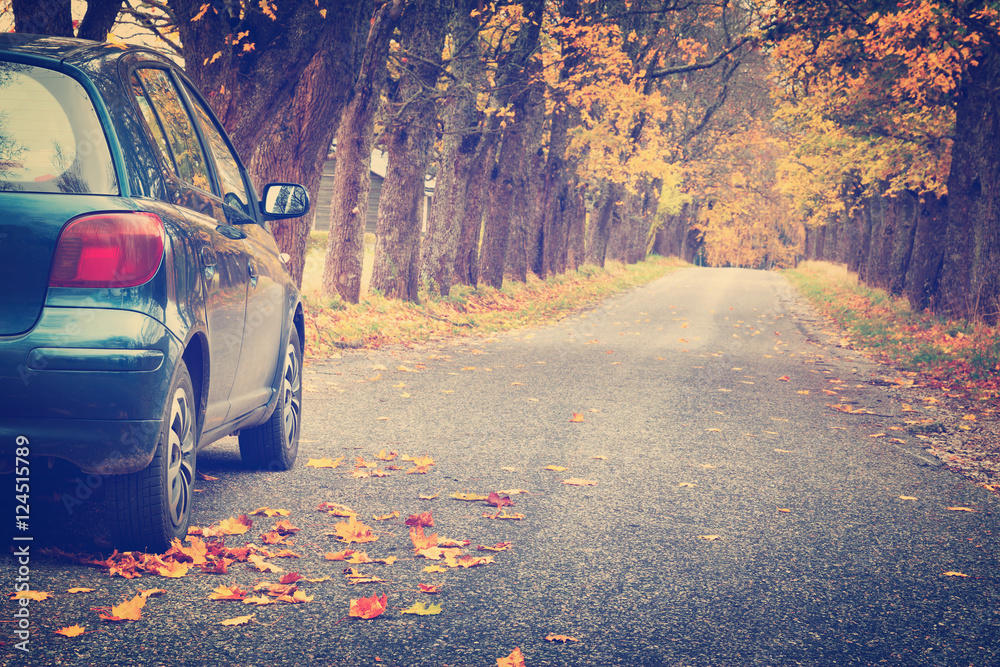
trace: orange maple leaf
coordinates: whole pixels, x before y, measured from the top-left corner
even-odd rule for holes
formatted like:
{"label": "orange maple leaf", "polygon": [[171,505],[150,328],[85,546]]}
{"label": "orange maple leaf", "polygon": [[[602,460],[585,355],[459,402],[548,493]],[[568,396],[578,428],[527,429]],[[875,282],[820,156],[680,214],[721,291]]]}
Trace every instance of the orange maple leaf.
{"label": "orange maple leaf", "polygon": [[379,537],[374,534],[370,526],[356,520],[355,516],[352,515],[347,522],[340,522],[336,524],[335,529],[339,540],[346,543],[363,543],[376,541]]}
{"label": "orange maple leaf", "polygon": [[248,518],[246,514],[242,514],[237,517],[233,517],[223,520],[216,526],[210,527],[203,530],[204,536],[209,537],[243,534],[247,532],[252,526],[253,521]]}
{"label": "orange maple leaf", "polygon": [[207,562],[208,545],[201,539],[195,536],[189,535],[186,540],[191,544],[187,547],[183,546],[180,540],[175,538],[172,542],[172,546],[164,555],[164,557],[170,557],[174,560],[180,562],[189,562],[193,565],[199,565]]}
{"label": "orange maple leaf", "polygon": [[246,598],[247,592],[241,589],[237,586],[219,586],[212,591],[209,595],[209,599],[216,600],[242,600]]}
{"label": "orange maple leaf", "polygon": [[189,569],[189,565],[179,562],[173,560],[165,562],[156,556],[149,556],[143,564],[146,569],[161,576],[169,578],[179,578],[185,576]]}
{"label": "orange maple leaf", "polygon": [[140,593],[132,599],[115,606],[112,606],[110,614],[102,613],[98,614],[102,620],[114,622],[127,621],[136,621],[140,619],[142,609],[146,602],[147,598]]}
{"label": "orange maple leaf", "polygon": [[351,599],[349,616],[365,619],[372,619],[382,614],[386,610],[387,604],[387,595],[384,593],[380,599],[376,593],[370,598]]}
{"label": "orange maple leaf", "polygon": [[433,585],[420,583],[418,585],[420,590],[425,593],[431,594],[435,594],[438,592],[440,585]]}
{"label": "orange maple leaf", "polygon": [[74,637],[84,633],[85,632],[85,628],[79,625],[74,625],[72,626],[68,626],[55,631],[54,632],[61,635],[69,637]]}
{"label": "orange maple leaf", "polygon": [[570,419],[569,418],[569,422],[583,422],[585,421],[582,413],[572,413],[572,415]]}
{"label": "orange maple leaf", "polygon": [[290,572],[279,579],[279,584],[292,584],[299,580],[303,579],[305,577],[297,572]]}
{"label": "orange maple leaf", "polygon": [[515,648],[511,654],[505,658],[497,658],[497,667],[526,667],[524,656],[519,648]]}
{"label": "orange maple leaf", "polygon": [[27,590],[18,592],[12,593],[9,599],[14,600],[26,599],[34,601],[40,601],[48,599],[53,595],[49,592],[46,592]]}
{"label": "orange maple leaf", "polygon": [[577,642],[580,640],[574,637],[560,634],[550,634],[545,637],[545,641],[566,643],[567,642]]}
{"label": "orange maple leaf", "polygon": [[323,555],[326,560],[341,561],[346,560],[352,556],[356,551],[349,549],[345,549],[339,552],[330,552]]}
{"label": "orange maple leaf", "polygon": [[428,536],[424,534],[423,526],[417,526],[410,528],[410,537],[416,551],[417,550],[424,549],[437,546],[438,542],[438,534],[434,533]]}
{"label": "orange maple leaf", "polygon": [[291,524],[289,520],[285,519],[282,519],[274,526],[273,530],[283,535],[291,534],[299,531],[300,529]]}

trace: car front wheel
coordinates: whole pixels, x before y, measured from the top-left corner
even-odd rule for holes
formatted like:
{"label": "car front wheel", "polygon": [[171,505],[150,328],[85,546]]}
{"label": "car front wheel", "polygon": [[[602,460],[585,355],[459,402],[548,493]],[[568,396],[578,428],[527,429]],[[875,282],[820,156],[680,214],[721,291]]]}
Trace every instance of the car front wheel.
{"label": "car front wheel", "polygon": [[197,429],[197,414],[192,382],[186,363],[180,362],[168,395],[158,446],[152,461],[146,468],[136,473],[108,477],[107,499],[109,510],[108,518],[114,544],[120,549],[143,550],[157,552],[167,549],[174,538],[184,539],[190,523],[195,466]]}
{"label": "car front wheel", "polygon": [[242,460],[248,467],[278,471],[289,470],[294,464],[297,453],[301,424],[302,388],[302,351],[294,328],[282,356],[283,369],[279,389],[278,403],[269,419],[259,426],[241,430],[239,434],[239,443]]}

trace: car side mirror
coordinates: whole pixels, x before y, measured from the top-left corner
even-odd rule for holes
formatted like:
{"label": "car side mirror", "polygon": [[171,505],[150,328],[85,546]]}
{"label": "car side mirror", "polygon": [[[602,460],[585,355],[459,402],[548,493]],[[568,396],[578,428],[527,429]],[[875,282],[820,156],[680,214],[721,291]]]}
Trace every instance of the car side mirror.
{"label": "car side mirror", "polygon": [[286,183],[272,183],[264,186],[260,207],[265,218],[274,220],[292,218],[303,216],[308,212],[310,204],[308,194],[305,188],[301,185]]}

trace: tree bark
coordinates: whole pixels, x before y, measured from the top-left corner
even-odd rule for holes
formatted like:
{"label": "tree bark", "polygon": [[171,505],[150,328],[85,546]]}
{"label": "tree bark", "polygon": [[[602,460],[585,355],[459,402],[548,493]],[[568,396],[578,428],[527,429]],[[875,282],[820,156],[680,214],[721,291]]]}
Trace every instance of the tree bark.
{"label": "tree bark", "polygon": [[[322,45],[298,81],[293,99],[286,113],[272,116],[266,120],[267,132],[252,156],[249,167],[258,188],[269,182],[295,182],[305,186],[313,203],[317,200],[323,165],[347,100],[354,70],[342,64],[355,61],[355,40],[337,39],[332,33],[323,37]],[[305,263],[306,248],[311,230],[312,215],[307,217],[271,222],[271,228],[281,250],[290,256],[288,269],[296,284],[301,286]],[[348,12],[341,25],[357,25],[359,17],[355,12]]]}
{"label": "tree bark", "polygon": [[1000,319],[1000,108],[1000,99],[996,92],[1000,86],[1000,55],[993,44],[984,49],[980,64],[970,70],[957,106],[951,168],[948,183],[948,209],[944,259],[938,299],[942,311],[956,317],[979,317],[991,323]]}
{"label": "tree bark", "polygon": [[[456,264],[468,200],[470,182],[486,145],[480,125],[482,118],[476,107],[476,93],[481,87],[480,82],[483,77],[479,38],[475,38],[479,28],[479,20],[471,14],[479,5],[478,0],[459,0],[452,18],[453,42],[466,47],[460,52],[452,54],[450,71],[454,78],[449,84],[440,107],[439,118],[443,127],[442,148],[438,166],[433,204],[424,241],[421,273],[431,291],[447,297],[455,280]],[[469,276],[466,269],[457,281],[466,282]]]}
{"label": "tree bark", "polygon": [[[70,0],[12,0],[11,5],[15,20],[15,31],[19,33],[29,33],[69,37],[74,37],[74,24]],[[84,16],[76,30],[76,37],[102,42],[106,40],[120,13],[124,0],[88,0]]]}
{"label": "tree bark", "polygon": [[386,77],[389,42],[402,12],[403,0],[394,0],[380,8],[374,16],[369,33],[359,76],[337,130],[336,164],[333,177],[330,226],[323,280],[324,293],[328,296],[338,295],[348,302],[357,303],[360,297],[364,250],[364,230],[370,187],[370,159],[374,136],[374,122]]}
{"label": "tree bark", "polygon": [[439,64],[448,17],[445,4],[439,0],[418,0],[407,7],[400,24],[406,56],[404,60],[413,64],[411,69],[403,72],[394,96],[398,114],[388,122],[388,168],[382,188],[376,233],[375,262],[370,286],[387,296],[416,302],[418,298],[421,237],[421,210],[424,198],[429,148],[434,136],[435,103],[433,96],[440,71]]}
{"label": "tree bark", "polygon": [[479,159],[470,162],[470,169],[464,180],[467,184],[467,194],[464,214],[461,219],[458,247],[456,251],[455,270],[455,281],[468,285],[477,286],[479,281],[479,250],[485,208],[487,204],[487,189],[496,151],[496,139],[494,134],[484,134],[479,142],[478,153]]}

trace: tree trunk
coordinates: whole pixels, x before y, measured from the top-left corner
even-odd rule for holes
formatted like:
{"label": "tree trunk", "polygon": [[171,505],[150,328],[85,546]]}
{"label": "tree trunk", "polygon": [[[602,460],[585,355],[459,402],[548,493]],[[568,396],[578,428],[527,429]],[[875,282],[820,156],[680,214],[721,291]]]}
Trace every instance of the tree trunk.
{"label": "tree trunk", "polygon": [[395,0],[379,8],[374,17],[369,32],[360,73],[337,131],[336,163],[333,177],[330,224],[323,280],[324,293],[329,296],[339,295],[348,302],[357,303],[360,297],[364,250],[364,230],[370,187],[370,159],[374,136],[374,122],[387,73],[387,58],[390,40],[402,12],[403,0]]}
{"label": "tree trunk", "polygon": [[412,70],[403,72],[394,97],[400,112],[389,122],[388,143],[389,162],[379,202],[374,266],[371,286],[387,296],[416,302],[418,298],[422,208],[429,149],[435,129],[430,120],[435,117],[434,99],[427,92],[435,90],[440,69],[439,64],[448,17],[444,3],[439,0],[418,0],[408,6],[401,22],[401,32],[405,37],[406,61],[414,63]]}
{"label": "tree trunk", "polygon": [[477,286],[479,281],[479,250],[485,208],[487,204],[487,189],[496,151],[496,140],[494,134],[484,134],[479,142],[478,159],[469,162],[469,172],[463,180],[468,184],[464,214],[461,219],[458,246],[456,251],[455,270],[455,281],[468,285]]}
{"label": "tree trunk", "polygon": [[[511,231],[504,274],[520,282],[526,282],[529,269],[538,253],[537,238],[540,225],[537,201],[542,184],[536,169],[539,164],[539,154],[542,143],[542,133],[545,117],[544,92],[539,85],[533,85],[524,93],[525,101],[519,110],[524,113],[520,123],[520,155],[514,175],[514,188],[518,195],[512,200],[510,224]],[[529,76],[533,76],[538,68],[529,68]]]}
{"label": "tree trunk", "polygon": [[[318,51],[296,84],[295,95],[286,113],[274,115],[266,120],[267,132],[252,156],[249,167],[258,188],[269,182],[295,182],[305,186],[313,203],[317,201],[323,165],[348,96],[354,70],[342,64],[355,61],[355,42],[326,34]],[[271,228],[280,250],[290,256],[288,269],[296,284],[301,287],[312,218],[307,217],[271,222]],[[359,17],[350,13],[343,17],[343,25],[357,24]]]}
{"label": "tree trunk", "polygon": [[[11,5],[15,20],[15,31],[19,33],[29,33],[69,37],[74,37],[74,25],[72,9],[70,0],[12,0]],[[85,13],[76,31],[76,37],[102,42],[106,40],[120,13],[124,0],[88,0]]]}
{"label": "tree trunk", "polygon": [[622,186],[606,181],[602,186],[601,194],[597,199],[588,235],[587,257],[586,262],[604,268],[608,247],[613,227],[621,224],[622,207],[619,203],[622,196]]}
{"label": "tree trunk", "polygon": [[1000,135],[1000,98],[996,92],[1000,86],[1000,55],[991,45],[984,49],[980,65],[970,70],[957,106],[951,168],[948,183],[948,223],[939,297],[939,303],[944,312],[955,317],[975,316],[995,323],[1000,317]]}
{"label": "tree trunk", "polygon": [[929,307],[933,296],[936,292],[943,254],[943,250],[940,238],[946,225],[947,208],[943,199],[926,195],[917,202],[916,218],[912,252],[907,271],[904,293],[913,307],[919,310]]}
{"label": "tree trunk", "polygon": [[[452,54],[450,71],[456,80],[450,83],[440,107],[439,117],[443,127],[442,148],[438,166],[433,204],[424,241],[421,273],[430,290],[446,297],[456,279],[456,264],[469,193],[469,184],[485,146],[480,126],[481,116],[476,107],[476,92],[483,77],[480,53],[480,41],[474,37],[479,28],[478,19],[471,14],[478,6],[478,0],[464,0],[458,3],[452,18],[454,43],[467,45],[466,52]],[[468,281],[468,270],[458,279],[459,283]]]}

